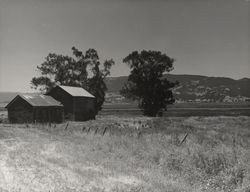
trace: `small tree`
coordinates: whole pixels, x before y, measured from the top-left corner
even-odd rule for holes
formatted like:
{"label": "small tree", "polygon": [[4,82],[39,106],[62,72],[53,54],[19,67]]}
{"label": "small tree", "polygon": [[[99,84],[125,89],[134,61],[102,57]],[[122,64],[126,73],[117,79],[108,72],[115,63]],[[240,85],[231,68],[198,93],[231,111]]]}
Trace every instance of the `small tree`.
{"label": "small tree", "polygon": [[37,89],[43,92],[47,91],[57,84],[63,85],[83,87],[91,93],[96,97],[96,113],[101,110],[105,99],[105,92],[108,91],[104,80],[110,73],[111,66],[114,64],[114,60],[106,60],[101,66],[99,59],[99,57],[96,50],[92,49],[88,49],[84,54],[80,51],[74,47],[72,49],[74,57],[65,56],[51,53],[45,58],[45,62],[38,66],[37,68],[42,76],[37,77],[33,77],[31,81],[32,88]]}
{"label": "small tree", "polygon": [[161,115],[162,111],[167,109],[167,105],[175,102],[171,89],[172,88],[179,83],[177,82],[174,83],[167,80],[164,76],[165,73],[173,70],[173,65],[174,59],[173,59],[162,53],[157,51],[147,51],[143,50],[140,54],[136,50],[130,54],[125,58],[124,58],[123,62],[128,64],[131,70],[131,72],[128,78],[128,82],[124,86],[121,91],[121,94],[126,97],[134,99],[139,101],[139,108],[141,108],[144,114],[144,115],[151,116]]}

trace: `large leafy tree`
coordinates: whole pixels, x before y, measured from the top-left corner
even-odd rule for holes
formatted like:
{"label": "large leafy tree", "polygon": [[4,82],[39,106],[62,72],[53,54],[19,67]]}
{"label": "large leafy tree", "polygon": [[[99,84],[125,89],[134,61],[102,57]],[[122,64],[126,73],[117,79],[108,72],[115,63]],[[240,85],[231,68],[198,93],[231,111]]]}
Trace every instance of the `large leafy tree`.
{"label": "large leafy tree", "polygon": [[151,116],[161,115],[162,111],[167,109],[167,105],[175,102],[171,89],[179,83],[177,82],[174,83],[167,80],[164,76],[164,74],[173,70],[173,64],[174,60],[166,55],[158,51],[146,51],[144,50],[139,53],[135,51],[130,54],[125,58],[124,58],[123,62],[129,65],[131,72],[128,78],[128,82],[124,86],[120,93],[126,97],[134,99],[139,101],[139,108],[141,108],[144,114],[144,115]]}
{"label": "large leafy tree", "polygon": [[45,92],[49,90],[54,86],[58,84],[61,85],[76,86],[83,87],[91,93],[96,97],[96,113],[102,109],[102,105],[105,99],[105,93],[107,89],[104,79],[110,74],[110,70],[115,61],[111,60],[107,60],[101,65],[98,54],[95,49],[88,49],[84,54],[80,51],[74,47],[72,49],[73,53],[73,57],[66,56],[53,53],[49,53],[45,60],[41,65],[37,66],[40,76],[38,77],[33,77],[31,81],[31,87],[35,89],[39,89],[40,91]]}

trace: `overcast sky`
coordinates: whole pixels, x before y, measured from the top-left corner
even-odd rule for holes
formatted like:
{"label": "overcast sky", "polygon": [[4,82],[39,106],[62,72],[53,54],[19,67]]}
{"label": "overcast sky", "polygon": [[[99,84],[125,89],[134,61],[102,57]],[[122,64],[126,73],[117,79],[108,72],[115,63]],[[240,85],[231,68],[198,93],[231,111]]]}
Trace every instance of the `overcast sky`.
{"label": "overcast sky", "polygon": [[49,52],[71,55],[71,47],[74,46],[85,52],[89,47],[97,50],[102,60],[113,58],[116,63],[112,70],[111,76],[129,75],[129,69],[121,60],[134,50],[159,50],[176,59],[173,74],[192,74],[212,76],[224,76],[239,79],[245,77],[250,77],[250,44],[250,18],[249,14],[250,4],[249,0],[0,0],[0,91],[30,91],[30,81],[33,76],[37,75],[36,66],[42,63]]}

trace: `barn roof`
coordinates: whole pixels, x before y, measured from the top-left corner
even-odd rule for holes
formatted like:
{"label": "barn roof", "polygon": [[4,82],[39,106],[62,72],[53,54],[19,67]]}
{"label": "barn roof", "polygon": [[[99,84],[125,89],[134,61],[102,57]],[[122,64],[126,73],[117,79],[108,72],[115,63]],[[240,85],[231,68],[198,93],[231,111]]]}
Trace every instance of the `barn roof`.
{"label": "barn roof", "polygon": [[80,87],[63,86],[62,86],[60,85],[59,87],[68,93],[72,96],[81,97],[86,97],[95,98],[94,96],[84,89]]}
{"label": "barn roof", "polygon": [[41,95],[22,94],[20,94],[16,96],[6,107],[7,108],[19,97],[20,97],[26,101],[31,105],[37,107],[51,106],[55,106],[62,107],[63,105],[59,102],[50,96],[44,95],[41,94]]}

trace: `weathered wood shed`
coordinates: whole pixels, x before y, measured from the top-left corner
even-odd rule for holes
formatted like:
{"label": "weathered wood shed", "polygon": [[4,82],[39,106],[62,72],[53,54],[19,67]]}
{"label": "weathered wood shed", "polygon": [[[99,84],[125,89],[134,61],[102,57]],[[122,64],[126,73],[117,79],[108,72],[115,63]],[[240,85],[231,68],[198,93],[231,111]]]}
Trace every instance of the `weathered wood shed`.
{"label": "weathered wood shed", "polygon": [[5,108],[7,108],[8,112],[8,118],[10,123],[22,123],[43,122],[50,122],[61,123],[64,119],[64,112],[63,105],[50,96],[42,95],[36,95],[20,94],[15,97]]}
{"label": "weathered wood shed", "polygon": [[92,119],[95,119],[96,112],[95,111],[95,97],[87,91],[84,89],[80,87],[62,86],[57,86],[53,88],[45,95],[47,95],[51,96],[55,99],[61,102],[64,106],[64,108],[65,118],[68,119],[76,121],[84,121]]}

